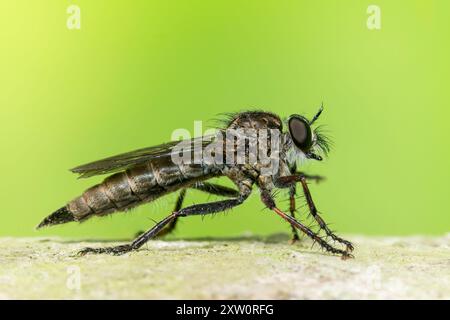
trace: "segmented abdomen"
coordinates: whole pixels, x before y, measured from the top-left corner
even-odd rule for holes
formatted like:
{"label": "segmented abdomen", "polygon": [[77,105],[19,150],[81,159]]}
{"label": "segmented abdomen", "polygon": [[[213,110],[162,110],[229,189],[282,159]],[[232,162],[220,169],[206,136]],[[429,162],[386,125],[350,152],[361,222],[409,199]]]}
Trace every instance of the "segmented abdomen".
{"label": "segmented abdomen", "polygon": [[103,182],[88,189],[80,196],[74,199],[67,204],[67,208],[73,215],[76,220],[81,220],[86,218],[91,215],[103,215],[117,211],[123,211],[136,206],[142,203],[151,201],[163,195],[176,190],[194,182],[209,177],[211,170],[202,166],[196,165],[174,165],[170,157],[163,157],[112,175],[106,178]]}

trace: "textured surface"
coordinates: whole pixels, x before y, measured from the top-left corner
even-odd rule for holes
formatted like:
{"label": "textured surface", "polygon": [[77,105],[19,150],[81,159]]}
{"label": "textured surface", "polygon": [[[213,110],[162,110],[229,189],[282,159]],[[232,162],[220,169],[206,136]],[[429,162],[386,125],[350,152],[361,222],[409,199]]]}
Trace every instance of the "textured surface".
{"label": "textured surface", "polygon": [[73,242],[58,239],[0,238],[0,299],[27,298],[61,298],[66,299],[99,298],[147,298],[234,299],[238,298],[287,299],[410,298],[425,298],[450,299],[450,235],[439,237],[372,238],[364,237],[348,237],[357,244],[356,259],[343,261],[337,257],[321,253],[306,240],[299,244],[288,245],[286,235],[275,235],[269,238],[245,237],[237,239],[203,239],[188,241],[153,241],[138,252],[117,257],[107,255],[74,257],[73,253],[87,245],[95,247],[114,244],[103,242]]}

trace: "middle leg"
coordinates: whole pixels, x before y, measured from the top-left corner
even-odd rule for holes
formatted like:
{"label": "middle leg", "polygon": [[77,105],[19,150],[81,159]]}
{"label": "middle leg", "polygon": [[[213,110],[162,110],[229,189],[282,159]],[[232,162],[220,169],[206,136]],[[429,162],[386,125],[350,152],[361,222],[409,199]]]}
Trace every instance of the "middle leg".
{"label": "middle leg", "polygon": [[[170,221],[167,226],[160,231],[157,235],[158,238],[162,237],[174,231],[175,228],[180,217],[176,217]],[[184,201],[186,193],[186,189],[182,189],[179,194],[177,199],[175,205],[173,212],[176,212],[180,210]]]}
{"label": "middle leg", "polygon": [[[289,191],[290,199],[290,206],[289,208],[290,214],[295,220],[296,204],[296,198],[295,200],[296,192],[296,188],[295,186],[291,186]],[[300,239],[299,238],[298,232],[296,227],[291,224],[292,237],[290,241],[291,244],[293,244]]]}

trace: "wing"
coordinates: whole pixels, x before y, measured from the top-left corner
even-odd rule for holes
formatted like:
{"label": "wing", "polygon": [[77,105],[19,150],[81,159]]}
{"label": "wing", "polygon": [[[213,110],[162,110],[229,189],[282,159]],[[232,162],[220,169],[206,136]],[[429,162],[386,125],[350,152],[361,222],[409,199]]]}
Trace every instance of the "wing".
{"label": "wing", "polygon": [[179,141],[175,141],[159,145],[136,150],[89,163],[70,169],[71,172],[79,174],[79,178],[85,178],[93,176],[125,170],[139,164],[141,164],[152,159],[158,158],[171,155],[175,148],[180,142],[184,143],[183,151],[198,151],[195,149],[203,148],[214,140],[216,136],[214,135],[210,135],[188,140]]}

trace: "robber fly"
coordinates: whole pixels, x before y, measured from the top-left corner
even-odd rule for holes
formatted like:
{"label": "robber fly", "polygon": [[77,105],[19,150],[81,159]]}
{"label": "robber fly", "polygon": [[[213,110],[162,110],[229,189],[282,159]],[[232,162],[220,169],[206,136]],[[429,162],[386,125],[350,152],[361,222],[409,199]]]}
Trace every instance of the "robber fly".
{"label": "robber fly", "polygon": [[[283,122],[277,114],[261,111],[247,111],[229,115],[219,132],[238,131],[246,138],[250,137],[249,132],[261,137],[263,131],[268,132],[269,140],[276,141],[275,136],[279,136],[279,147],[276,153],[272,143],[268,151],[272,160],[276,158],[277,164],[271,171],[265,170],[274,163],[259,161],[258,156],[251,161],[238,162],[235,158],[230,161],[217,161],[217,157],[222,151],[210,153],[215,157],[212,161],[186,162],[175,161],[180,142],[176,141],[152,147],[137,150],[79,166],[70,170],[84,178],[104,174],[111,174],[102,182],[90,188],[58,210],[47,217],[39,224],[38,228],[74,221],[84,221],[93,216],[101,216],[117,212],[125,211],[173,192],[180,191],[173,210],[170,214],[129,244],[112,247],[83,249],[79,254],[94,253],[107,253],[119,255],[139,248],[150,239],[166,234],[174,229],[179,218],[194,215],[206,215],[228,210],[241,204],[249,197],[255,184],[259,189],[262,203],[290,224],[292,228],[294,241],[298,239],[298,229],[327,251],[345,258],[352,257],[353,246],[350,242],[341,238],[333,233],[318,213],[307,184],[307,180],[321,180],[321,176],[310,176],[297,170],[297,164],[302,160],[322,160],[321,154],[326,154],[329,150],[328,139],[316,128],[311,128],[322,112],[323,106],[311,120],[296,114],[290,116],[285,123],[287,130],[283,130]],[[238,147],[235,139],[228,145],[229,139],[220,140],[216,134],[184,141],[188,155],[204,151],[215,142],[221,147],[231,145],[231,155],[235,154]],[[301,186],[311,215],[320,227],[319,231],[315,232],[295,218],[296,185]],[[183,203],[187,189],[195,189],[229,199],[183,207]],[[290,215],[279,209],[274,198],[274,191],[280,188],[289,189],[290,201]],[[237,189],[231,188],[208,182],[211,178],[226,176],[234,183]],[[249,160],[250,154],[247,149],[244,153],[244,160]],[[244,146],[250,147],[249,139],[244,139]],[[334,243],[339,243],[343,248],[334,247]],[[326,236],[318,234],[323,230]],[[327,241],[333,239],[333,246]]]}

